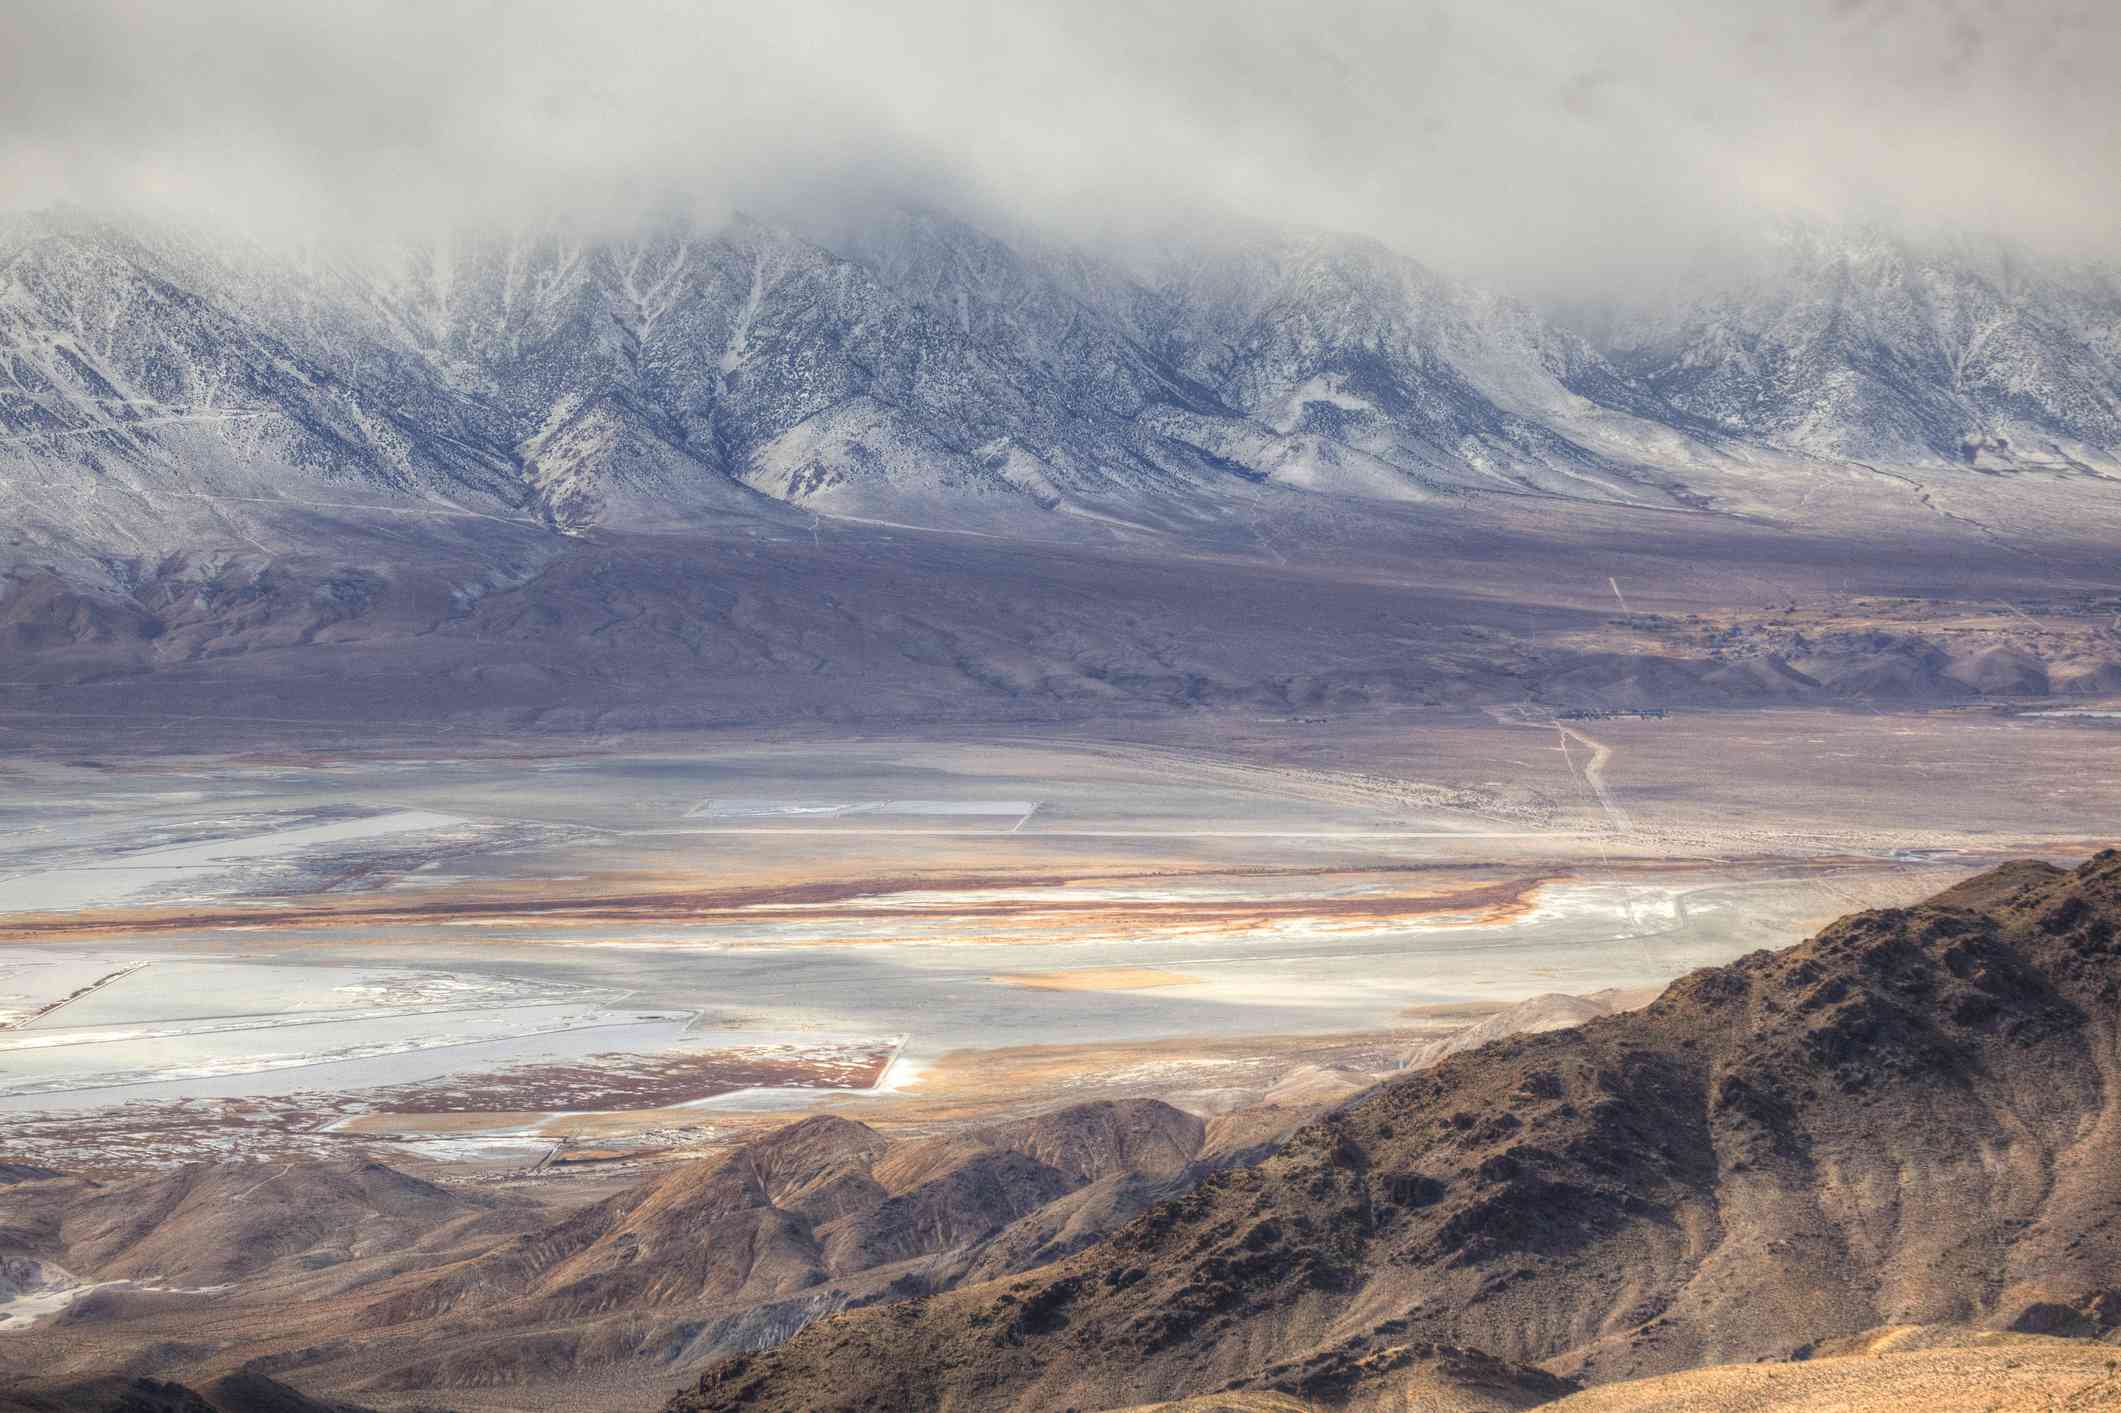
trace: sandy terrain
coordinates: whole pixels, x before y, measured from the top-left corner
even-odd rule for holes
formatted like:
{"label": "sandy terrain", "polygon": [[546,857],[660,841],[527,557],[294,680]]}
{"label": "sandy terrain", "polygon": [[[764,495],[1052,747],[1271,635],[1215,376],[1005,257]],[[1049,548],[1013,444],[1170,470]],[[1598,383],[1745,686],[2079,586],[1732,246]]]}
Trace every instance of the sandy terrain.
{"label": "sandy terrain", "polygon": [[[2035,1336],[1955,1332],[1950,1347],[1902,1350],[1891,1348],[1801,1362],[1724,1366],[1594,1388],[1535,1406],[1553,1413],[2095,1413],[2121,1406],[2121,1361],[2110,1346]],[[1396,1387],[1328,1405],[1277,1393],[1235,1392],[1142,1406],[1119,1413],[1316,1413],[1328,1407],[1355,1413],[1487,1413],[1529,1406],[1522,1400],[1497,1397],[1490,1389],[1416,1377]]]}
{"label": "sandy terrain", "polygon": [[2036,1413],[2089,1413],[2121,1407],[2121,1354],[2111,1345],[2034,1336],[1993,1334],[1973,1337],[1962,1347],[1902,1350],[1883,1338],[1875,1350],[1804,1362],[1723,1366],[1594,1388],[1546,1406],[1558,1413]]}

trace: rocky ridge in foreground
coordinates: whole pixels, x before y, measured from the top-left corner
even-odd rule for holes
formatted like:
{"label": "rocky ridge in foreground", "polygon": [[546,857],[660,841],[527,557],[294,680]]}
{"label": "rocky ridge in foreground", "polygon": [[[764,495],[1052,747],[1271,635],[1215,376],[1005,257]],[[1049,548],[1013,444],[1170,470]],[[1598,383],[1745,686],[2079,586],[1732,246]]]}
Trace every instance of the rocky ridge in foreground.
{"label": "rocky ridge in foreground", "polygon": [[1821,1342],[1891,1325],[1957,1325],[2106,1337],[2121,1323],[2121,966],[2121,851],[2107,850],[2074,870],[2014,862],[1911,907],[1848,916],[1801,945],[1686,976],[1643,1012],[1487,1045],[1387,1085],[1302,1130],[1260,1165],[1221,1173],[1067,1260],[1031,1273],[821,1321],[777,1349],[720,1362],[670,1412],[911,1407],[1004,1409],[1107,1408],[1224,1391],[1340,1407],[1398,1406],[1409,1367],[1467,1401],[1483,1382],[1538,1403],[1585,1385],[1805,1353]]}

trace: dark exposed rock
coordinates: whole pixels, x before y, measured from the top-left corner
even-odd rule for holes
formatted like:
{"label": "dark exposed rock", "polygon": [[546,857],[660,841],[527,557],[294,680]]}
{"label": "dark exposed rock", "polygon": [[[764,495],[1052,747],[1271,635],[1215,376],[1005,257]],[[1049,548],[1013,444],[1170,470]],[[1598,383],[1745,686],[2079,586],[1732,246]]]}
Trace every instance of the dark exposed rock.
{"label": "dark exposed rock", "polygon": [[1445,1345],[1597,1381],[1773,1356],[1880,1325],[1967,1320],[2036,1331],[2096,1334],[2115,1324],[2112,1272],[2121,1264],[2121,1007],[2110,946],[2121,911],[2121,853],[2109,850],[2073,870],[2012,863],[1915,907],[1852,915],[1799,946],[1683,977],[1644,1012],[1488,1044],[1392,1082],[1304,1129],[1257,1167],[1222,1172],[1044,1273],[1036,1287],[1006,1280],[958,1289],[894,1311],[843,1314],[744,1364],[741,1400],[722,1371],[671,1404],[684,1412],[978,1403],[992,1407],[1114,1406],[1243,1386],[1333,1401],[1366,1380],[1389,1380],[1392,1347]]}

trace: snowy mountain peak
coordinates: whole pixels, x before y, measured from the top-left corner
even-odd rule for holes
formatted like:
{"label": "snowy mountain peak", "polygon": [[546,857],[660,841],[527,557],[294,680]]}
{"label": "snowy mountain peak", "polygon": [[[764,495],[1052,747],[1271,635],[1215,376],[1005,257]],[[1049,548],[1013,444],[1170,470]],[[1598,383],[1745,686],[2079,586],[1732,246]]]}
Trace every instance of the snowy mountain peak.
{"label": "snowy mountain peak", "polygon": [[566,526],[837,514],[917,523],[1018,525],[1055,514],[1140,525],[1185,525],[1270,483],[1317,494],[1408,500],[1489,492],[1671,505],[1714,503],[1717,468],[1757,455],[2095,469],[2121,465],[2121,288],[2104,272],[2032,264],[1991,245],[1914,245],[1878,230],[1782,225],[1718,285],[1609,330],[1600,349],[1511,299],[1458,283],[1370,239],[1242,226],[1104,249],[984,228],[933,210],[889,209],[825,230],[738,217],[715,227],[671,219],[620,239],[559,231],[452,234],[354,258],[311,250],[292,256],[68,210],[0,222],[0,481],[54,489],[22,512],[50,541],[154,544],[175,500],[394,501]]}

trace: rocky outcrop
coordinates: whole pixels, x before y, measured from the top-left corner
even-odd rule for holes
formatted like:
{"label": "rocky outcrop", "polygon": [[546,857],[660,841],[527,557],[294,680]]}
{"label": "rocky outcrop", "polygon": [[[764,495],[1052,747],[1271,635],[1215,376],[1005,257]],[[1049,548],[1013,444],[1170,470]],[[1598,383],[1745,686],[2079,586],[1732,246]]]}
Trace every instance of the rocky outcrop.
{"label": "rocky outcrop", "polygon": [[1291,1392],[1292,1370],[1345,1369],[1352,1390],[1391,1349],[1446,1345],[1592,1382],[1772,1357],[1887,1324],[1952,1323],[2040,1329],[2054,1319],[2112,1327],[2114,1273],[2121,1261],[2121,955],[2121,852],[2108,850],[2073,870],[2013,863],[1913,907],[1853,915],[1799,946],[1688,975],[1642,1012],[1489,1043],[1387,1084],[1305,1129],[1258,1166],[1221,1173],[1074,1256],[1037,1272],[822,1321],[780,1348],[714,1367],[672,1410],[1114,1406],[1219,1390]]}

